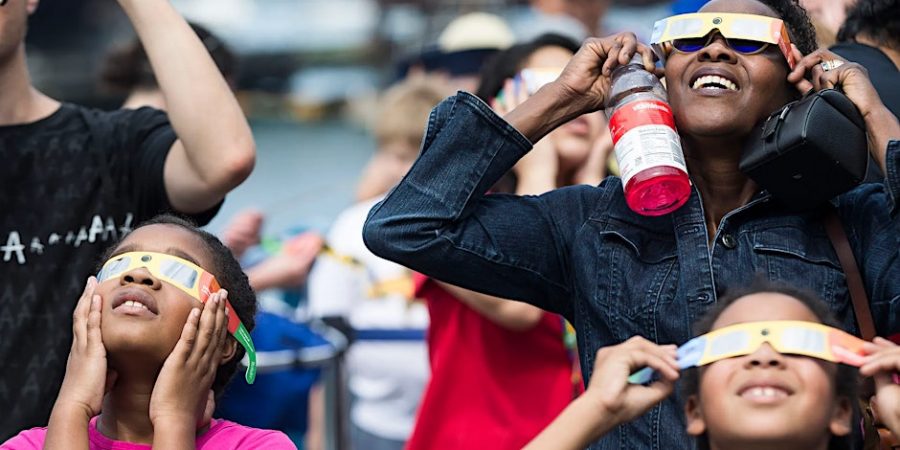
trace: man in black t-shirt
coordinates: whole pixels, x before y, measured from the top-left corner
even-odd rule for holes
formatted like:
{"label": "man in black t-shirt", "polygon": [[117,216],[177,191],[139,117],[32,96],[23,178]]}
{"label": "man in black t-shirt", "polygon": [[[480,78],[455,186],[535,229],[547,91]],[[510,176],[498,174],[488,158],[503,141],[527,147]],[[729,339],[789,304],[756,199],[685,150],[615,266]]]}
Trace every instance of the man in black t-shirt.
{"label": "man in black t-shirt", "polygon": [[244,180],[252,169],[255,153],[249,126],[232,94],[197,36],[166,0],[119,0],[145,47],[166,100],[169,114],[148,108],[104,112],[58,102],[32,88],[25,62],[24,39],[28,15],[37,7],[38,0],[7,0],[0,8],[0,181],[0,359],[0,404],[6,409],[0,416],[0,443],[23,429],[46,424],[63,375],[71,341],[72,312],[88,276],[93,273],[101,252],[140,222],[164,211],[184,214],[203,224],[212,218],[226,193]]}

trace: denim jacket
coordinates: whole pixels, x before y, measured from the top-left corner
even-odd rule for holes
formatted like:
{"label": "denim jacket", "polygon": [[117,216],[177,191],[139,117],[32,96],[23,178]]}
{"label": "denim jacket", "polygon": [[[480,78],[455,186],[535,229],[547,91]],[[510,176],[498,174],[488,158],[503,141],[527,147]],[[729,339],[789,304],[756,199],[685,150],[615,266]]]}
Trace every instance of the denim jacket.
{"label": "denim jacket", "polygon": [[[624,200],[620,178],[610,177],[597,187],[584,185],[561,188],[539,196],[485,195],[489,188],[532,147],[529,141],[476,97],[461,92],[441,103],[431,114],[420,157],[402,182],[371,211],[364,232],[365,242],[374,253],[449,283],[500,297],[521,300],[563,315],[576,327],[584,380],[589,380],[597,349],[639,334],[658,343],[685,343],[691,336],[691,326],[716,300],[717,288],[750,283],[757,274],[811,290],[827,301],[846,330],[858,332],[842,268],[818,213],[789,213],[762,191],[747,204],[725,215],[710,244],[700,197],[695,188],[688,202],[674,213],[659,217],[640,216],[629,209]],[[834,200],[862,273],[879,335],[900,332],[900,223],[895,202],[900,191],[900,141],[891,141],[887,150],[887,171],[884,184],[864,184]],[[594,449],[685,449],[694,447],[685,430],[681,399],[677,393],[633,422],[618,427],[590,448]]]}

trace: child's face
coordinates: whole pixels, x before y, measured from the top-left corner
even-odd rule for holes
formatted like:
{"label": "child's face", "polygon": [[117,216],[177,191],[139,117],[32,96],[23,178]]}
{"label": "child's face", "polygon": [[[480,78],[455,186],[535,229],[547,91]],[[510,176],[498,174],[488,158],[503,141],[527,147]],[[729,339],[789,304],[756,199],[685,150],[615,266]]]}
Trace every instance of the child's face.
{"label": "child's face", "polygon": [[[825,446],[832,435],[844,435],[849,433],[851,409],[849,399],[836,399],[835,389],[836,365],[809,357],[779,354],[766,342],[752,354],[718,361],[701,369],[699,395],[689,398],[686,407],[688,432],[693,435],[708,434],[711,443],[717,443],[725,448],[735,448],[740,443],[793,442],[809,444],[824,440]],[[795,320],[821,322],[804,304],[790,296],[774,293],[758,293],[741,298],[725,310],[714,323],[713,330],[741,323],[769,320]]]}
{"label": "child's face", "polygon": [[[200,302],[183,291],[154,277],[146,268],[136,268],[109,279],[99,284],[96,292],[102,297],[102,338],[113,365],[125,355],[130,355],[152,364],[162,363],[173,349],[179,338],[191,309],[202,306]],[[193,262],[199,266],[207,269],[212,267],[212,260],[199,237],[179,226],[160,224],[139,227],[127,236],[112,255],[135,251],[146,251],[170,254]],[[133,305],[128,302],[138,302],[145,306]]]}

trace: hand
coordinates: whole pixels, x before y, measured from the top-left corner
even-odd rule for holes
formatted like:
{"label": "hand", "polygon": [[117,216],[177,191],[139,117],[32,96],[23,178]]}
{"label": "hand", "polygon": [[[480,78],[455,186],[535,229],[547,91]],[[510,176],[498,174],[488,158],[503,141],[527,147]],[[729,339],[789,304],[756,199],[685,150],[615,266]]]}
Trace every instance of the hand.
{"label": "hand", "polygon": [[202,308],[193,308],[186,321],[180,338],[172,352],[165,361],[154,386],[151,396],[149,411],[150,421],[157,427],[164,423],[182,426],[186,424],[194,425],[204,416],[208,404],[209,394],[217,369],[222,362],[227,342],[227,314],[234,314],[233,310],[226,313],[225,302],[227,291],[220,290],[210,296]]}
{"label": "hand", "polygon": [[[805,93],[813,89],[817,91],[830,88],[840,88],[843,92],[856,106],[864,118],[868,118],[871,113],[884,107],[878,94],[871,82],[865,68],[859,64],[846,61],[841,57],[826,49],[819,49],[804,57],[795,46],[791,46],[793,53],[798,62],[795,67],[788,75],[788,81],[794,84],[801,93]],[[841,65],[828,71],[824,70],[821,63],[826,61],[841,61]],[[804,77],[809,74],[811,81]]]}
{"label": "hand", "polygon": [[645,45],[639,43],[634,33],[625,32],[602,38],[588,38],[564,69],[559,78],[550,84],[555,84],[564,97],[564,102],[572,104],[571,118],[605,108],[610,84],[610,73],[618,66],[628,64],[636,52],[641,54],[645,68],[649,71],[657,73],[652,50]]}
{"label": "hand", "polygon": [[257,291],[278,287],[294,287],[301,286],[305,281],[311,267],[324,244],[322,236],[314,232],[306,232],[292,239],[285,244],[281,252],[252,267],[247,272],[252,287]]}
{"label": "hand", "polygon": [[872,343],[865,344],[864,350],[867,354],[865,361],[858,371],[864,376],[873,376],[877,392],[873,402],[873,408],[878,420],[883,423],[896,434],[900,434],[900,378],[900,346],[886,339],[876,337]]}
{"label": "hand", "polygon": [[[599,416],[613,421],[616,425],[627,422],[642,414],[672,393],[675,381],[679,378],[679,370],[676,360],[676,346],[672,345],[659,346],[640,336],[635,336],[621,344],[602,348],[597,353],[594,369],[587,390],[583,395],[591,399],[593,403],[602,410]],[[628,383],[629,375],[647,365],[661,375],[661,379],[647,386]]]}
{"label": "hand", "polygon": [[71,407],[83,412],[86,418],[90,419],[100,413],[104,395],[113,386],[116,376],[115,372],[108,371],[106,350],[102,341],[101,330],[102,298],[94,293],[98,282],[94,276],[88,278],[86,285],[73,313],[73,342],[67,362],[66,371],[54,409]]}
{"label": "hand", "polygon": [[260,240],[260,233],[264,218],[263,213],[257,210],[250,209],[241,212],[235,215],[223,232],[222,237],[223,242],[232,252],[236,258],[240,258],[249,247],[259,244]]}

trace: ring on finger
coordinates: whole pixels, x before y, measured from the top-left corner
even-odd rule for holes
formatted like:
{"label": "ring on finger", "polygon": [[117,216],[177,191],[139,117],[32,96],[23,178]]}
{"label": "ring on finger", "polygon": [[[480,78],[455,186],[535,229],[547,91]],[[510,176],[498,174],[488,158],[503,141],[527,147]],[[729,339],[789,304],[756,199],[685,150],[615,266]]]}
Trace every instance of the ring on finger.
{"label": "ring on finger", "polygon": [[825,60],[820,63],[820,67],[826,72],[837,68],[844,64],[844,61],[836,59],[831,59],[829,60]]}

